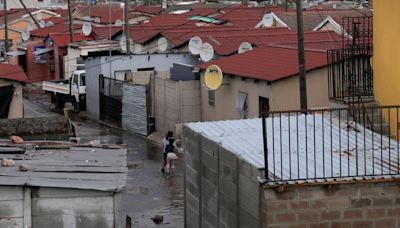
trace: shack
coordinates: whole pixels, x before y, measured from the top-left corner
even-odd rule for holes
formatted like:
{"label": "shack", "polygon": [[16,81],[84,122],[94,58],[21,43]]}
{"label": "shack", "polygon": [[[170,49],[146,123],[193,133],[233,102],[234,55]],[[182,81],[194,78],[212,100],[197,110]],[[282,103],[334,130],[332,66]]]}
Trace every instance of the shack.
{"label": "shack", "polygon": [[[355,117],[354,113],[362,113],[361,110],[341,109],[311,110],[304,115],[304,111],[271,113],[263,118],[196,123],[184,124],[185,166],[185,227],[222,227],[226,228],[247,227],[398,227],[398,220],[400,209],[400,168],[399,164],[400,156],[398,134],[387,137],[370,129],[386,127],[385,119],[396,118],[397,107],[377,107],[375,111],[382,114],[374,117],[380,120],[381,126],[368,126],[369,122]],[[397,128],[388,132],[399,132]]]}
{"label": "shack", "polygon": [[[82,147],[59,145],[46,146],[28,143],[16,147],[2,144],[0,148],[0,159],[13,159],[16,163],[10,167],[0,166],[0,227],[5,228],[60,228],[64,227],[77,228],[97,227],[102,228],[122,228],[121,203],[121,193],[126,185],[127,173],[126,159],[127,155],[127,149],[115,146],[111,147]],[[20,171],[20,165],[27,165],[27,171]]]}

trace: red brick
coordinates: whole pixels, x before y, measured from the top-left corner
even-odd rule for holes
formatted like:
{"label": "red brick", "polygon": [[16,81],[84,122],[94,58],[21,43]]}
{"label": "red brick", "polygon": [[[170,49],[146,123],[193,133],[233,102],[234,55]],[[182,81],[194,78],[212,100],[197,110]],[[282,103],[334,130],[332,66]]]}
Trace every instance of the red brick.
{"label": "red brick", "polygon": [[290,225],[289,228],[307,228],[307,224],[297,224],[295,225]]}
{"label": "red brick", "polygon": [[347,228],[352,227],[352,223],[350,222],[332,222],[331,224],[331,228]]}
{"label": "red brick", "polygon": [[385,209],[371,209],[367,211],[367,218],[381,218],[385,217]]}
{"label": "red brick", "polygon": [[369,221],[355,221],[357,222],[353,222],[353,228],[371,228],[373,227],[373,223]]}
{"label": "red brick", "polygon": [[265,214],[266,221],[269,225],[270,224],[274,223],[274,218],[273,214],[267,214],[266,216]]}
{"label": "red brick", "polygon": [[310,189],[309,191],[299,191],[297,192],[298,196],[298,198],[302,200],[311,199],[313,198],[313,190]]}
{"label": "red brick", "polygon": [[384,194],[387,195],[396,195],[400,194],[400,187],[396,185],[397,186],[387,186],[383,187]]}
{"label": "red brick", "polygon": [[278,193],[276,193],[277,199],[282,200],[294,200],[296,196],[296,192],[292,190],[290,191],[285,191]]}
{"label": "red brick", "polygon": [[339,211],[325,211],[321,213],[321,219],[324,220],[336,220],[341,219],[341,212]]}
{"label": "red brick", "polygon": [[392,199],[386,198],[375,198],[373,201],[373,206],[378,206],[387,207],[392,205]]}
{"label": "red brick", "polygon": [[361,218],[362,216],[362,211],[360,210],[350,210],[348,211],[344,211],[344,219],[354,219]]}
{"label": "red brick", "polygon": [[282,224],[288,223],[292,223],[296,222],[296,217],[294,213],[285,213],[281,214],[276,214],[275,219],[275,223],[277,224],[284,223]]}
{"label": "red brick", "polygon": [[307,209],[311,206],[310,205],[309,201],[294,201],[292,202],[291,203],[291,209],[295,210],[300,209]]}
{"label": "red brick", "polygon": [[393,209],[388,209],[387,214],[387,216],[400,216],[400,208],[391,208]]}
{"label": "red brick", "polygon": [[319,219],[319,212],[300,212],[302,213],[298,213],[298,216],[299,222],[305,222],[314,221],[318,221]]}
{"label": "red brick", "polygon": [[313,228],[328,228],[330,227],[330,223],[313,223],[315,224],[310,224],[310,226],[308,227]]}
{"label": "red brick", "polygon": [[350,201],[347,199],[342,199],[338,198],[338,199],[331,200],[329,203],[329,207],[334,209],[338,209],[347,208],[350,206]]}
{"label": "red brick", "polygon": [[317,209],[328,208],[328,205],[326,200],[315,200],[311,202],[311,204],[312,208]]}
{"label": "red brick", "polygon": [[288,209],[287,204],[287,202],[285,201],[267,201],[266,203],[267,209],[267,213],[273,213],[277,211],[284,210]]}
{"label": "red brick", "polygon": [[393,228],[397,227],[396,219],[394,218],[390,219],[386,219],[380,220],[375,221],[375,227],[389,228]]}
{"label": "red brick", "polygon": [[366,207],[371,205],[371,200],[367,198],[363,198],[359,199],[352,199],[351,202],[351,207],[354,208],[359,208]]}

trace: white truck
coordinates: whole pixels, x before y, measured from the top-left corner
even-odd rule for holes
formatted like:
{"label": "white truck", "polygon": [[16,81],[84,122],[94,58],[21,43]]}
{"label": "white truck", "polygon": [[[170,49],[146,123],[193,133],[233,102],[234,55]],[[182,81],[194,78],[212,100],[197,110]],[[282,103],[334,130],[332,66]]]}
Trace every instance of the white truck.
{"label": "white truck", "polygon": [[85,74],[85,70],[78,70],[74,71],[70,78],[65,80],[50,81],[46,81],[42,82],[42,88],[46,93],[51,94],[51,101],[55,107],[55,111],[61,112],[66,102],[71,102],[74,107],[74,110],[77,111],[86,110],[86,93]]}

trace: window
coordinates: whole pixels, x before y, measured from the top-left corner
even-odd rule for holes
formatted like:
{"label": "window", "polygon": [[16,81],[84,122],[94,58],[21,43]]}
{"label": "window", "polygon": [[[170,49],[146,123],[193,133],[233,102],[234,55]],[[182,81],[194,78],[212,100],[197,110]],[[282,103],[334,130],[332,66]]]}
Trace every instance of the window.
{"label": "window", "polygon": [[263,112],[264,113],[268,113],[270,110],[269,102],[269,98],[261,97],[259,97],[259,117],[262,117]]}
{"label": "window", "polygon": [[78,76],[79,75],[75,74],[73,76],[73,84],[78,84]]}
{"label": "window", "polygon": [[[0,40],[0,61],[5,61],[5,55],[6,51],[5,44],[5,40]],[[12,40],[8,40],[8,50],[10,50],[12,46]]]}
{"label": "window", "polygon": [[215,106],[215,91],[213,90],[209,90],[208,93],[208,102],[209,106]]}
{"label": "window", "polygon": [[85,84],[85,73],[81,73],[80,84],[80,86],[85,86],[86,82]]}
{"label": "window", "polygon": [[247,118],[247,100],[248,94],[244,92],[239,91],[237,103],[237,108],[239,112],[240,116],[240,118],[244,119]]}

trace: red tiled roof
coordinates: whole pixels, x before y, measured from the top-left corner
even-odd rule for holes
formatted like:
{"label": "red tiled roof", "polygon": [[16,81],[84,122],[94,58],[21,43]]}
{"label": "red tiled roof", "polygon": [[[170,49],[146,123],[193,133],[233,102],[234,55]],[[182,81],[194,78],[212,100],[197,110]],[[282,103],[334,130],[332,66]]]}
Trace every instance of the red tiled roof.
{"label": "red tiled roof", "polygon": [[[353,10],[326,10],[328,11],[321,10],[315,11],[317,10],[305,11],[303,12],[304,30],[306,31],[310,31],[320,24],[328,15],[334,18],[337,23],[341,24],[344,17],[358,17],[368,15],[372,15],[372,12],[369,10],[359,10],[355,9]],[[297,19],[296,12],[277,12],[276,15],[293,30],[297,30]]]}
{"label": "red tiled roof", "polygon": [[[59,47],[65,47],[69,44],[71,43],[70,36],[70,34],[69,33],[66,33],[62,34],[50,34],[50,36],[53,40],[55,44]],[[78,42],[86,40],[93,40],[93,38],[89,36],[85,36],[82,34],[74,34],[74,42]]]}
{"label": "red tiled roof", "polygon": [[[42,37],[47,37],[49,34],[54,33],[62,33],[69,32],[69,27],[68,23],[62,23],[56,24],[53,26],[41,28],[36,29],[30,32],[31,36]],[[74,24],[73,27],[74,30],[80,29],[83,26],[81,25]]]}
{"label": "red tiled roof", "polygon": [[48,21],[52,21],[54,24],[54,25],[62,23],[68,23],[68,17],[51,17],[43,19],[43,21],[48,22]]}
{"label": "red tiled roof", "polygon": [[[107,27],[100,27],[92,26],[92,32],[94,35],[96,39],[109,38],[110,34],[110,27],[106,26]],[[111,29],[111,37],[112,37],[123,30],[122,26],[112,26]]]}
{"label": "red tiled roof", "polygon": [[21,66],[17,65],[4,64],[0,64],[0,79],[5,79],[14,81],[25,82],[28,80],[26,75]]}
{"label": "red tiled roof", "polygon": [[161,7],[157,6],[133,6],[132,8],[131,6],[129,11],[132,12],[136,11],[145,13],[150,14],[156,15],[160,13],[161,11]]}
{"label": "red tiled roof", "polygon": [[[296,49],[291,49],[272,47],[261,47],[248,52],[227,57],[210,62],[198,65],[199,69],[206,69],[209,65],[214,64],[218,65],[221,69],[223,73],[244,77],[269,81],[274,81],[296,75],[298,74],[298,53]],[[306,70],[309,71],[327,65],[327,60],[326,53],[315,52],[309,51],[305,51]]]}

